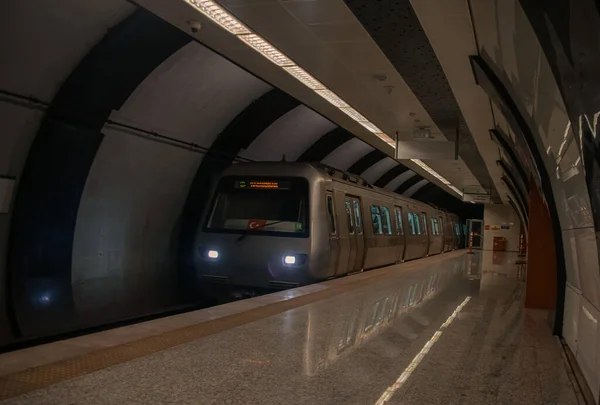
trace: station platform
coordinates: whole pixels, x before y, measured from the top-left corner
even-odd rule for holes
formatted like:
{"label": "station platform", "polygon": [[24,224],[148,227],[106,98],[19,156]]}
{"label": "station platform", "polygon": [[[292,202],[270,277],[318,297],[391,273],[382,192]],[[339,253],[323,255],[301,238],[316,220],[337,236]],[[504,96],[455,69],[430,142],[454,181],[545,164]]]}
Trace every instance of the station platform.
{"label": "station platform", "polygon": [[472,255],[457,251],[307,286],[0,355],[0,404],[335,404],[584,404],[558,339],[551,334],[546,311],[524,309],[525,273],[514,253],[481,252]]}

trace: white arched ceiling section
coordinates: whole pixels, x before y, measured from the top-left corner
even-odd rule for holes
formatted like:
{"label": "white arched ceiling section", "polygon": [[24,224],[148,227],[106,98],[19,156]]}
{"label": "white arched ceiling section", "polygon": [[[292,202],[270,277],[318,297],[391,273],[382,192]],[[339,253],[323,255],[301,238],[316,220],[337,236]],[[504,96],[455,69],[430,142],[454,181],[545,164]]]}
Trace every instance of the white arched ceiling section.
{"label": "white arched ceiling section", "polygon": [[[74,243],[72,276],[75,301],[80,311],[91,310],[109,306],[115,302],[136,301],[136,312],[142,307],[151,311],[153,305],[174,301],[176,260],[175,251],[180,216],[189,188],[204,155],[198,152],[134,135],[117,127],[108,125],[104,130],[105,137],[98,151],[87,180],[78,214]],[[199,44],[191,42],[176,52],[153,71],[132,94],[121,108],[110,116],[111,120],[208,148],[223,129],[252,102],[270,89],[268,85]]]}
{"label": "white arched ceiling section", "polygon": [[321,161],[325,164],[342,170],[347,170],[351,165],[363,156],[375,149],[358,138],[353,138],[335,149]]}
{"label": "white arched ceiling section", "polygon": [[207,149],[217,136],[233,118],[252,102],[272,88],[268,85],[197,42],[191,42],[177,52],[154,71],[135,91],[122,108],[111,115],[111,119],[199,145]]}
{"label": "white arched ceiling section", "polygon": [[420,181],[413,185],[404,192],[403,195],[407,197],[412,197],[416,192],[430,182],[426,179],[424,179]]}
{"label": "white arched ceiling section", "polygon": [[411,178],[417,174],[415,172],[411,170],[407,170],[407,171],[398,176],[387,184],[384,188],[390,191],[394,191],[400,187],[403,183]]}
{"label": "white arched ceiling section", "polygon": [[284,154],[287,161],[294,161],[308,148],[322,136],[336,128],[336,125],[324,117],[303,105],[299,105],[273,123],[255,139],[247,149],[239,154],[248,159],[259,161],[277,161],[281,160]]}
{"label": "white arched ceiling section", "polygon": [[371,166],[360,175],[370,183],[374,183],[376,181],[384,174],[389,170],[398,165],[398,164],[394,159],[387,157],[383,158],[385,159],[380,160]]}
{"label": "white arched ceiling section", "polygon": [[[27,1],[7,0],[0,3],[0,91],[28,97],[49,103],[52,99],[66,78],[85,55],[102,37],[106,32],[133,11],[134,6],[122,0],[116,0],[83,2],[72,0],[61,1],[59,8],[54,4],[40,0]],[[8,98],[0,102],[0,176],[15,177],[18,181],[31,143],[44,112],[15,102],[18,98]],[[0,221],[0,233],[4,232],[4,224]]]}
{"label": "white arched ceiling section", "polygon": [[[29,150],[44,116],[44,111],[33,107],[21,98],[30,98],[49,103],[73,70],[96,43],[100,41],[107,31],[116,25],[136,8],[129,3],[121,0],[92,0],[84,2],[73,0],[66,0],[59,3],[39,0],[24,1],[14,0],[5,0],[0,2],[0,77],[0,90],[7,96],[0,99],[0,176],[14,177],[18,188]],[[9,339],[11,329],[5,320],[6,286],[6,260],[0,260],[0,345]],[[0,215],[0,258],[8,256],[8,242],[9,228],[15,205],[8,214]]]}

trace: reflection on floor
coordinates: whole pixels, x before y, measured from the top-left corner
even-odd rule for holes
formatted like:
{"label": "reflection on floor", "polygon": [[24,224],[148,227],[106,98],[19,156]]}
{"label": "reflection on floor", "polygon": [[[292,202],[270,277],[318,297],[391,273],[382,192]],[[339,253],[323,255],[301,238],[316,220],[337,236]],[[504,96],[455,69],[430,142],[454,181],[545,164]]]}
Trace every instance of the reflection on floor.
{"label": "reflection on floor", "polygon": [[[564,363],[559,343],[550,333],[546,312],[523,310],[524,276],[522,268],[515,264],[516,254],[490,255],[484,252],[473,255],[459,254],[443,255],[359,275],[360,287],[348,288],[351,277],[324,283],[334,294],[314,293],[315,301],[249,322],[172,347],[6,400],[3,404],[249,404],[511,404],[577,404],[579,400]],[[128,342],[133,351],[137,345]]]}

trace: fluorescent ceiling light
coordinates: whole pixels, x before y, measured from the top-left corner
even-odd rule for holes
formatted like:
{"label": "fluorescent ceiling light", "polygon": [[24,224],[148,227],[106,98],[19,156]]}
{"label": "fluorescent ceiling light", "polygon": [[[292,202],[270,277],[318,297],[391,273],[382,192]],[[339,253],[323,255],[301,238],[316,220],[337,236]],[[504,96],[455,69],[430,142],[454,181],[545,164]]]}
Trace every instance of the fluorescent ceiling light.
{"label": "fluorescent ceiling light", "polygon": [[305,71],[305,70],[298,66],[294,65],[295,66],[287,66],[283,68],[285,70],[306,86],[310,88],[310,89],[324,91],[321,89],[326,89],[326,87],[311,75]]}
{"label": "fluorescent ceiling light", "polygon": [[376,136],[385,142],[395,147],[395,143],[393,139],[386,134],[384,133],[375,133]]}
{"label": "fluorescent ceiling light", "polygon": [[360,124],[366,128],[366,129],[375,134],[382,133],[382,131],[377,127],[375,125],[368,121],[364,122],[361,121]]}
{"label": "fluorescent ceiling light", "polygon": [[[212,0],[184,0],[208,18],[236,36],[252,48],[276,65],[282,68],[288,73],[336,107],[389,145],[395,148],[395,141],[367,119],[336,94],[299,66],[283,53],[263,38],[248,28],[216,2]],[[418,159],[412,159],[412,161],[462,196],[461,192],[442,176]]]}
{"label": "fluorescent ceiling light", "polygon": [[457,188],[450,183],[447,179],[442,176],[426,164],[420,160],[418,159],[411,159],[412,162],[418,165],[432,175],[439,180],[445,185],[462,197],[463,193]]}
{"label": "fluorescent ceiling light", "polygon": [[316,90],[317,95],[318,94],[329,102],[336,107],[341,108],[350,107],[347,103],[334,93],[327,89],[323,89],[325,90]]}
{"label": "fluorescent ceiling light", "polygon": [[295,65],[294,62],[261,37],[255,34],[246,34],[242,35],[237,35],[240,39],[256,50],[272,62],[281,67],[287,66],[291,66]]}
{"label": "fluorescent ceiling light", "polygon": [[210,19],[218,24],[234,35],[247,34],[252,32],[238,20],[213,1],[209,0],[185,0]]}
{"label": "fluorescent ceiling light", "polygon": [[364,122],[369,121],[357,111],[351,107],[346,107],[344,108],[340,108],[340,110],[349,116],[349,117],[358,122]]}
{"label": "fluorescent ceiling light", "polygon": [[463,191],[462,193],[459,189],[452,185],[449,185],[449,188],[456,192],[456,193],[462,197],[463,195]]}

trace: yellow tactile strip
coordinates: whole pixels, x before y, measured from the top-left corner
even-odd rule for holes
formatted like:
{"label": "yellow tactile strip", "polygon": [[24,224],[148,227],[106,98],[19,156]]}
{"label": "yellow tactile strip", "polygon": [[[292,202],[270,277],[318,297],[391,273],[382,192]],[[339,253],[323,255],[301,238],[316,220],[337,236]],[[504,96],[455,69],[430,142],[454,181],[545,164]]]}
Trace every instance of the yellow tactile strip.
{"label": "yellow tactile strip", "polygon": [[[334,286],[328,289],[278,302],[235,314],[170,331],[138,340],[52,363],[31,368],[0,377],[0,400],[11,398],[38,389],[44,388],[57,383],[142,357],[223,331],[272,316],[305,305],[365,286],[366,282],[370,283],[386,276],[386,271],[366,279],[359,277],[354,280]],[[448,258],[447,254],[436,258]]]}

